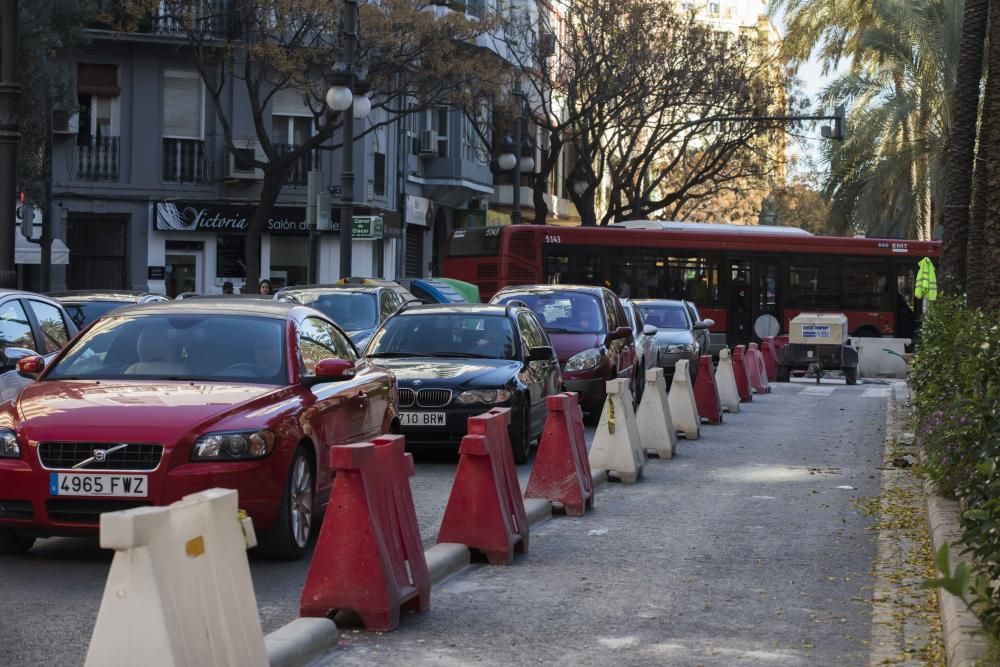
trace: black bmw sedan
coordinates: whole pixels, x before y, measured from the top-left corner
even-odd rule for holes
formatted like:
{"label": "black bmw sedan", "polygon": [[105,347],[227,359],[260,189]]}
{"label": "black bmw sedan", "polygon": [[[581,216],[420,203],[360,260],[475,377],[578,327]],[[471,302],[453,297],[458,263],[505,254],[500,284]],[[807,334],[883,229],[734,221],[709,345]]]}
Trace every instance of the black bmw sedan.
{"label": "black bmw sedan", "polygon": [[560,369],[548,337],[533,311],[520,305],[434,304],[406,307],[388,319],[374,335],[365,353],[397,376],[400,429],[411,446],[458,445],[465,434],[467,418],[498,406],[512,408],[511,440],[515,461],[521,464],[528,459],[532,442],[541,434],[546,417],[548,396],[560,392],[562,384]]}

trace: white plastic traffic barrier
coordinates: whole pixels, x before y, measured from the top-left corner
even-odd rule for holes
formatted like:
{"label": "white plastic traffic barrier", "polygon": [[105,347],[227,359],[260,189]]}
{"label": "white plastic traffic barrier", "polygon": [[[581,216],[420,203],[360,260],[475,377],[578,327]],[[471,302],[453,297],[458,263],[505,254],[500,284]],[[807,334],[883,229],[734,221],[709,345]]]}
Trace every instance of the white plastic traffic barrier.
{"label": "white plastic traffic barrier", "polygon": [[688,360],[678,360],[675,366],[673,378],[668,396],[669,410],[677,433],[682,434],[688,440],[698,439],[700,434],[700,418],[698,413],[692,384],[690,378]]}
{"label": "white plastic traffic barrier", "polygon": [[616,379],[606,382],[607,397],[589,455],[589,462],[592,470],[606,470],[616,475],[623,483],[635,483],[641,475],[646,455],[641,443],[632,404],[632,396],[626,379]]}
{"label": "white plastic traffic barrier", "polygon": [[236,490],[213,489],[186,497],[170,506],[142,508],[100,515],[100,546],[116,550],[85,664],[89,667],[142,665],[146,667],[200,666],[267,667],[267,656],[246,554],[246,546],[256,544],[252,529],[241,529]]}
{"label": "white plastic traffic barrier", "polygon": [[740,411],[740,399],[735,377],[733,363],[728,349],[722,349],[719,354],[719,363],[715,373],[715,378],[721,403],[728,412],[735,413]]}
{"label": "white plastic traffic barrier", "polygon": [[646,371],[645,386],[643,394],[636,416],[637,426],[642,446],[648,453],[654,453],[661,459],[672,458],[676,442],[676,434],[668,403],[666,385],[662,368],[656,367]]}

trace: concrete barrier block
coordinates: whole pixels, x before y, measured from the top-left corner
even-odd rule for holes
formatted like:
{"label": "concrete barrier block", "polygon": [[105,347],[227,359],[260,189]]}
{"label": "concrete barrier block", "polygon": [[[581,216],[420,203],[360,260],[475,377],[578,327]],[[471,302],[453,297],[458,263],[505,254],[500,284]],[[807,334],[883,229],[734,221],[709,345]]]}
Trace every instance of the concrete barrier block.
{"label": "concrete barrier block", "polygon": [[657,367],[646,371],[646,384],[636,417],[640,441],[647,453],[654,453],[661,459],[672,458],[676,442],[676,431],[670,413],[663,370]]}
{"label": "concrete barrier block", "polygon": [[624,483],[635,483],[641,475],[646,456],[641,443],[632,406],[633,402],[627,379],[616,379],[607,382],[607,397],[599,424],[589,454],[589,462],[592,469],[606,470],[614,474]]}
{"label": "concrete barrier block", "polygon": [[690,380],[689,369],[689,361],[680,359],[676,364],[672,382],[668,395],[668,407],[677,433],[681,434],[688,440],[698,439],[700,432],[700,418],[698,413],[692,384]]}

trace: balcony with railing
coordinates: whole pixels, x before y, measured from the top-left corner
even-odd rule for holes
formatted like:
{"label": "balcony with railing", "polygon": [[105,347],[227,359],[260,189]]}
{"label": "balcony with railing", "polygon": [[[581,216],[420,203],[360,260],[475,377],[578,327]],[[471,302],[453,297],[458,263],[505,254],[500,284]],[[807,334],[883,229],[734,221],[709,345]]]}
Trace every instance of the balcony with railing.
{"label": "balcony with railing", "polygon": [[119,176],[120,163],[119,158],[119,151],[120,141],[119,137],[81,137],[78,141],[76,147],[76,174],[78,178],[90,180],[117,180]]}
{"label": "balcony with railing", "polygon": [[[307,186],[308,174],[310,170],[319,170],[321,163],[319,150],[312,150],[294,161],[286,184],[294,186]],[[280,155],[286,155],[295,149],[297,146],[293,144],[273,144]]]}
{"label": "balcony with railing", "polygon": [[123,0],[98,0],[98,10],[90,28],[104,30],[183,36],[189,32],[218,37],[224,37],[232,33],[234,23],[233,0],[159,0],[150,11],[139,10],[134,2]]}
{"label": "balcony with railing", "polygon": [[207,183],[210,179],[208,164],[205,153],[203,140],[187,139],[163,138],[163,166],[162,181],[168,183]]}

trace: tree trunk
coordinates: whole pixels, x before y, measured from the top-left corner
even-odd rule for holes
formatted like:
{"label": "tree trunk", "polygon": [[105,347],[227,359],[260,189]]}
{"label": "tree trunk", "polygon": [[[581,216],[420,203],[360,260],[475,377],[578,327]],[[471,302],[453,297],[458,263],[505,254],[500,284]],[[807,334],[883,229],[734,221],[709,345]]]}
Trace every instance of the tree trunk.
{"label": "tree trunk", "polygon": [[552,171],[556,167],[562,147],[562,141],[557,133],[550,133],[548,149],[541,152],[542,160],[533,185],[533,194],[534,216],[532,224],[541,225],[546,224],[548,211],[548,207],[545,198],[545,189]]}
{"label": "tree trunk", "polygon": [[263,184],[260,196],[260,200],[249,223],[245,237],[245,250],[244,257],[246,281],[243,293],[257,293],[261,276],[261,250],[262,236],[267,228],[267,222],[270,216],[281,188],[274,175],[265,170]]}
{"label": "tree trunk", "polygon": [[921,91],[920,98],[915,139],[923,146],[915,158],[917,178],[915,184],[917,219],[919,227],[918,237],[924,240],[931,240],[933,227],[931,213],[931,184],[929,160],[929,148],[926,144],[930,131],[930,112],[925,91]]}
{"label": "tree trunk", "polygon": [[974,267],[975,275],[970,271],[969,279],[970,291],[974,280],[977,286],[977,304],[988,310],[1000,310],[1000,293],[990,281],[991,267],[1000,266],[1000,124],[995,119],[1000,117],[1000,77],[993,75],[1000,72],[1000,11],[993,11],[990,16],[987,64],[988,77],[983,112],[983,126],[980,142],[985,153],[983,182],[978,185],[985,189],[985,209],[981,221],[982,241],[979,245],[981,253]]}
{"label": "tree trunk", "polygon": [[939,285],[943,293],[958,295],[966,290],[967,239],[969,235],[970,204],[972,195],[973,167],[985,36],[989,11],[989,0],[965,0],[961,42],[955,89],[952,100],[952,121],[948,152],[946,157],[944,206],[942,214],[943,240]]}

